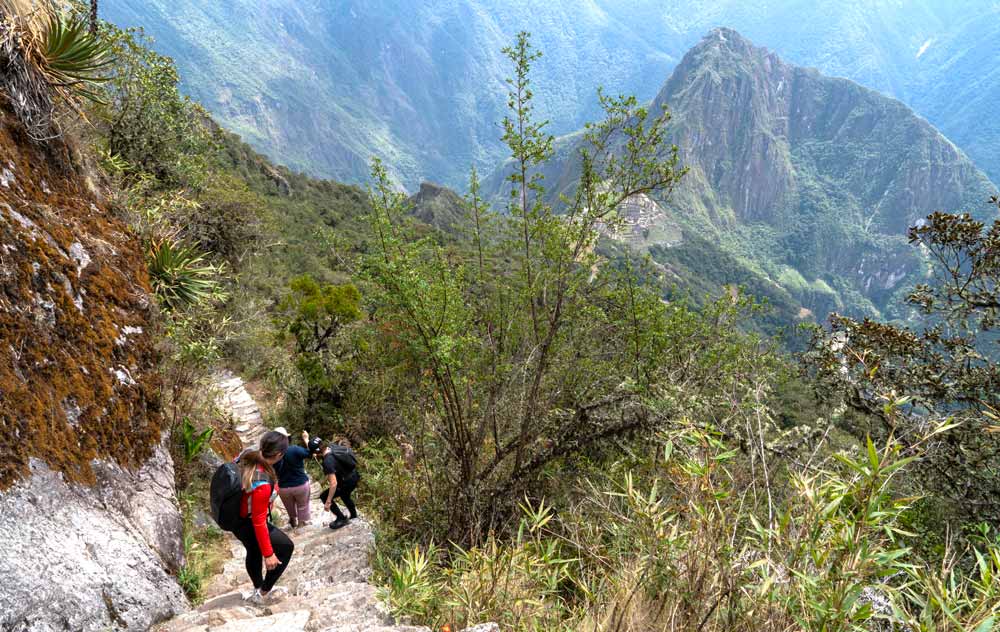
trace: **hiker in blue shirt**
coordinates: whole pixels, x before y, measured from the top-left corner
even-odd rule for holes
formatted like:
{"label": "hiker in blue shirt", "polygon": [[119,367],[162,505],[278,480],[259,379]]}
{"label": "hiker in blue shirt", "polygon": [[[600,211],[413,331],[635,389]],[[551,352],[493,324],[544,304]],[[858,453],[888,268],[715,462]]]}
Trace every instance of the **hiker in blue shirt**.
{"label": "hiker in blue shirt", "polygon": [[[294,528],[310,524],[310,505],[311,485],[308,475],[305,470],[304,461],[311,456],[305,447],[290,445],[282,458],[274,467],[278,477],[279,496],[288,514],[290,527]],[[274,430],[289,438],[289,432],[283,427],[279,427]],[[308,433],[302,432],[303,443],[308,443]]]}

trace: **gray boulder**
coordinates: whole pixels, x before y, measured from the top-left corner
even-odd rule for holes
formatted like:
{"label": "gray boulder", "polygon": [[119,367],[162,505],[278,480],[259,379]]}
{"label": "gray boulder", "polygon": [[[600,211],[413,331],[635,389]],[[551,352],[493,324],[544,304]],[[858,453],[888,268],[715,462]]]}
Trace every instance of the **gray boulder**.
{"label": "gray boulder", "polygon": [[0,495],[0,532],[5,534],[5,552],[0,558],[0,630],[7,632],[73,632],[142,631],[187,609],[187,600],[170,571],[182,566],[181,521],[174,494],[172,461],[161,445],[148,463],[135,474],[108,462],[92,462],[98,483],[91,487],[71,484],[36,458],[30,462],[31,475]]}

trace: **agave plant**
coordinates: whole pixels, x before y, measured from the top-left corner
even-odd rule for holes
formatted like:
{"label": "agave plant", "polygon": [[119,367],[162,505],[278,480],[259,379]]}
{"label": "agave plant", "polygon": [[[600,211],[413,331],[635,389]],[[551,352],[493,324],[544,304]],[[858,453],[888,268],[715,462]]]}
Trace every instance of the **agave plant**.
{"label": "agave plant", "polygon": [[219,267],[207,262],[204,254],[182,244],[171,237],[167,237],[152,241],[148,250],[148,267],[152,288],[161,305],[171,311],[206,301],[221,298],[223,294],[217,278],[221,271]]}
{"label": "agave plant", "polygon": [[109,44],[98,37],[97,33],[91,30],[86,18],[67,16],[55,11],[50,15],[41,44],[41,68],[52,86],[58,89],[70,89],[91,100],[100,101],[100,95],[94,88],[95,84],[108,80],[107,73],[114,61]]}

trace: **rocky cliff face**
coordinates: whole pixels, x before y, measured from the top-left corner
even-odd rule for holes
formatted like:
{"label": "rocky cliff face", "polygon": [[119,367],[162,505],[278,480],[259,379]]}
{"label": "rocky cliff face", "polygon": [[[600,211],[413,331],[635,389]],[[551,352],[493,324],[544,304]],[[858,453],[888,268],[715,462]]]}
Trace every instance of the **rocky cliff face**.
{"label": "rocky cliff face", "polygon": [[[674,139],[682,149],[685,162],[711,186],[719,203],[729,207],[738,221],[777,223],[797,219],[793,208],[815,195],[808,187],[816,183],[821,190],[835,184],[863,212],[867,227],[879,232],[899,233],[934,210],[959,208],[966,204],[981,204],[989,188],[987,180],[952,143],[901,103],[846,80],[825,77],[813,70],[786,64],[771,51],[755,47],[733,30],[718,28],[687,54],[653,104],[670,106],[677,124]],[[804,181],[813,174],[819,182]]]}
{"label": "rocky cliff face", "polygon": [[[907,228],[933,211],[980,210],[993,188],[985,176],[946,138],[900,103],[844,79],[824,77],[814,70],[793,66],[728,29],[716,29],[685,56],[654,102],[654,107],[668,106],[674,117],[672,139],[681,148],[682,162],[692,169],[674,204],[679,214],[692,216],[716,230],[721,240],[759,263],[773,278],[827,284],[836,294],[834,303],[879,310],[889,305],[895,292],[921,268],[918,253],[905,242]],[[807,297],[794,282],[786,288]]]}
{"label": "rocky cliff face", "polygon": [[94,461],[95,485],[74,484],[39,460],[31,459],[30,475],[0,495],[0,528],[7,539],[0,570],[5,580],[0,587],[0,629],[12,632],[104,632],[108,630],[141,631],[188,608],[186,598],[170,572],[182,563],[181,522],[174,498],[173,469],[168,451],[157,447],[147,464],[134,473],[109,461]]}
{"label": "rocky cliff face", "polygon": [[56,140],[43,146],[28,140],[16,119],[0,106],[0,455],[0,532],[4,532],[5,550],[0,559],[0,629],[7,631],[90,630],[141,630],[185,606],[185,598],[170,573],[181,565],[181,523],[174,496],[172,461],[162,444],[152,332],[151,303],[141,250],[125,225],[106,211],[87,176],[75,167],[68,148]]}

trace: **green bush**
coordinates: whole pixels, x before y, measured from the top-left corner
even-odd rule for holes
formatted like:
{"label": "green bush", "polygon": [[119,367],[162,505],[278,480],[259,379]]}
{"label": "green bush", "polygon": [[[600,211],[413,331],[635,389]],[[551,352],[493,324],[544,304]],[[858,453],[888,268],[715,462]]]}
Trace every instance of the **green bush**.
{"label": "green bush", "polygon": [[172,59],[154,52],[141,29],[121,29],[105,22],[102,26],[102,36],[114,60],[109,79],[104,85],[104,106],[97,109],[108,152],[128,165],[129,174],[135,177],[147,174],[166,186],[198,186],[206,173],[213,141],[206,124],[207,116],[201,108],[180,94],[178,73]]}
{"label": "green bush", "polygon": [[361,317],[361,294],[353,284],[320,284],[307,274],[291,280],[288,292],[277,305],[274,319],[280,340],[292,342],[293,362],[303,386],[302,416],[313,424],[310,429],[321,432],[325,429],[315,424],[341,418],[340,410],[353,367],[349,360],[350,350],[341,335],[343,329]]}
{"label": "green bush", "polygon": [[230,554],[227,540],[222,531],[212,525],[201,527],[195,526],[195,515],[198,506],[207,506],[207,486],[200,484],[179,495],[183,521],[183,543],[185,563],[177,572],[177,581],[193,604],[200,604],[205,598],[205,584],[210,578],[219,572],[224,561]]}
{"label": "green bush", "polygon": [[914,463],[897,441],[880,448],[869,442],[857,456],[842,454],[806,467],[789,466],[783,488],[764,488],[760,473],[753,475],[739,450],[731,449],[718,433],[691,424],[660,437],[660,456],[617,484],[610,479],[582,487],[575,503],[556,514],[542,506],[526,509],[515,538],[500,540],[490,537],[481,547],[412,549],[399,559],[380,566],[386,595],[396,614],[428,625],[464,625],[491,619],[512,630],[596,630],[600,632],[646,632],[663,630],[774,631],[793,629],[860,632],[875,629],[990,631],[1000,615],[1000,538],[983,529],[970,548],[948,554],[945,565],[923,558],[907,545],[901,518],[913,500],[895,495],[892,483]]}

